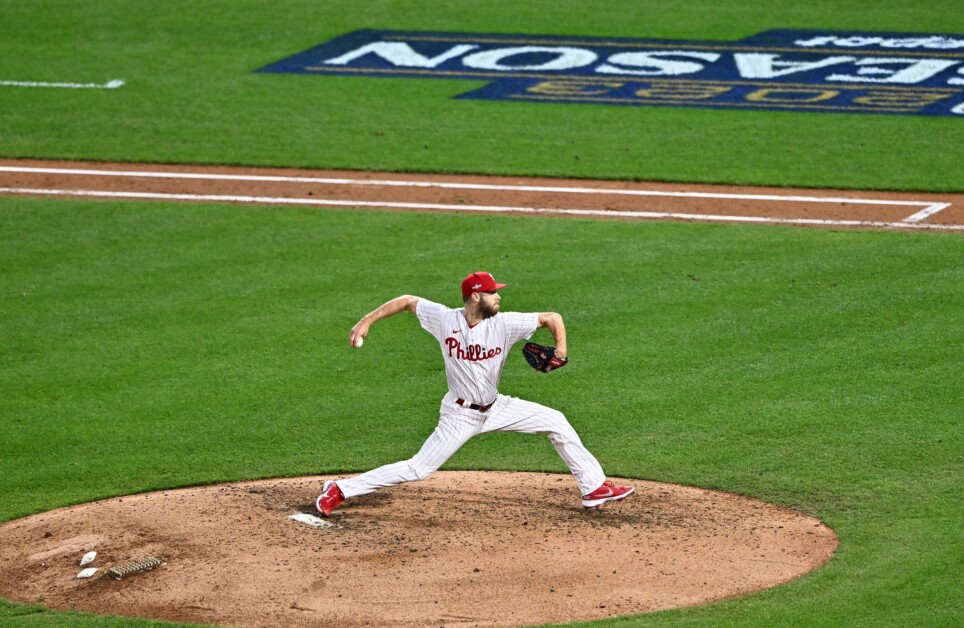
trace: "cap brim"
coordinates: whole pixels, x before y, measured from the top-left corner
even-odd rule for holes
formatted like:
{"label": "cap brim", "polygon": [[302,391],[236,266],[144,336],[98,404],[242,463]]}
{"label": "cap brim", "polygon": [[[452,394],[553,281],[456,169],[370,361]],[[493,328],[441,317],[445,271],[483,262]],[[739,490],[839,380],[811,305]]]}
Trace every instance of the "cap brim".
{"label": "cap brim", "polygon": [[499,290],[506,287],[509,284],[504,284],[496,283],[495,286],[495,290]]}

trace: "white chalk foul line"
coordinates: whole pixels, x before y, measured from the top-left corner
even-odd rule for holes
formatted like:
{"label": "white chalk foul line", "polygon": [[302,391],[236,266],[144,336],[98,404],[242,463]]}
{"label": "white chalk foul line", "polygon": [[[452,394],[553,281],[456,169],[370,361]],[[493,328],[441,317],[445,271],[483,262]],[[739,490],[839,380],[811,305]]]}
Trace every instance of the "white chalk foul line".
{"label": "white chalk foul line", "polygon": [[408,187],[477,190],[560,193],[581,194],[666,197],[729,200],[854,204],[919,207],[924,208],[905,220],[909,222],[917,222],[946,208],[949,204],[924,201],[902,201],[886,199],[871,199],[836,197],[795,196],[694,192],[682,192],[553,186],[507,185],[395,180],[273,176],[269,175],[250,175],[140,171],[122,171],[90,169],[44,168],[0,166],[0,172],[7,172],[101,176],[263,182],[313,183],[331,185],[349,185],[391,187]]}
{"label": "white chalk foul line", "polygon": [[799,225],[820,225],[825,226],[920,229],[939,230],[964,230],[964,225],[947,225],[895,222],[790,218],[694,214],[667,212],[613,211],[605,210],[549,208],[398,202],[373,202],[363,201],[229,195],[201,195],[197,194],[40,189],[32,188],[0,188],[0,194],[35,195],[189,201],[196,202],[219,202],[280,205],[327,206],[331,207],[434,210],[465,212],[480,212],[567,215],[618,218],[659,219],[675,219],[696,221]]}
{"label": "white chalk foul line", "polygon": [[125,80],[115,79],[103,84],[87,83],[53,82],[20,81],[8,80],[0,80],[0,86],[13,87],[47,88],[86,89],[117,89],[125,84]]}
{"label": "white chalk foul line", "polygon": [[905,222],[912,223],[920,222],[929,217],[950,206],[950,203],[934,203],[934,204],[902,220]]}

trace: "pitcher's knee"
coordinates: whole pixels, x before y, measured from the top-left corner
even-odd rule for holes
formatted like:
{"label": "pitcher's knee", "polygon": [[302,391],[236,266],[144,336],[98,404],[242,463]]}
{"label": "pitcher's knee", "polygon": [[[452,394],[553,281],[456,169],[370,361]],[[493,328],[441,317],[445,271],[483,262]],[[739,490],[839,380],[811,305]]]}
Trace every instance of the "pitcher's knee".
{"label": "pitcher's knee", "polygon": [[420,465],[412,460],[408,460],[408,466],[413,480],[422,480],[426,479],[434,473],[438,468]]}
{"label": "pitcher's knee", "polygon": [[565,436],[570,437],[575,435],[575,431],[563,413],[555,410],[553,410],[546,415],[547,421],[548,432]]}
{"label": "pitcher's knee", "polygon": [[558,430],[564,427],[569,427],[569,423],[565,415],[560,411],[553,409],[547,409],[544,415],[548,423]]}

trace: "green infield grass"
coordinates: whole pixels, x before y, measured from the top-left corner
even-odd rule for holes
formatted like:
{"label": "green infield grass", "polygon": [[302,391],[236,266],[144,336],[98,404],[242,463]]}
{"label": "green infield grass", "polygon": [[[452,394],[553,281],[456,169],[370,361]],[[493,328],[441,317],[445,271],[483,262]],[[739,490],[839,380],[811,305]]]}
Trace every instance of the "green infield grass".
{"label": "green infield grass", "polygon": [[127,83],[117,90],[44,89],[0,86],[0,156],[159,162],[291,166],[403,171],[461,172],[903,190],[964,191],[964,120],[948,118],[471,101],[453,98],[484,84],[476,81],[257,74],[255,70],[343,34],[361,29],[376,29],[732,41],[771,29],[848,29],[883,32],[964,33],[964,14],[955,0],[855,2],[823,0],[812,2],[731,0],[715,3],[620,1],[601,3],[531,0],[500,6],[462,0],[443,3],[393,2],[212,0],[207,2],[126,0],[0,2],[0,81],[105,83],[116,78]]}
{"label": "green infield grass", "polygon": [[[0,199],[0,521],[105,497],[170,487],[246,479],[358,471],[412,455],[434,427],[444,382],[437,346],[410,315],[379,322],[360,351],[347,348],[347,331],[361,315],[394,296],[408,292],[455,306],[460,279],[483,267],[511,285],[503,291],[503,310],[563,312],[569,331],[571,365],[547,377],[530,371],[519,352],[509,357],[501,390],[560,408],[611,474],[723,489],[800,509],[821,518],[839,533],[841,548],[830,564],[798,581],[747,597],[708,606],[592,624],[597,625],[950,625],[961,622],[961,525],[961,379],[964,240],[954,235],[606,221],[22,199]],[[513,434],[483,436],[467,444],[445,468],[566,472],[546,438]],[[35,626],[148,625],[1,602],[0,624]]]}

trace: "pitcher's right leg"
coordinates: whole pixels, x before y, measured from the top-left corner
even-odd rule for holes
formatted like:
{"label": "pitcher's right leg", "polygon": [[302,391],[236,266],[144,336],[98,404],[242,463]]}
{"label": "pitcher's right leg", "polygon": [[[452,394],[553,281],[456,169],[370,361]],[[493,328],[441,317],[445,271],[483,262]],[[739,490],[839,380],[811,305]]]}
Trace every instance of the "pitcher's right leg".
{"label": "pitcher's right leg", "polygon": [[[378,489],[394,486],[401,483],[425,479],[445,463],[464,443],[481,430],[481,422],[474,420],[469,416],[456,414],[450,415],[441,415],[437,427],[423,445],[418,453],[410,459],[386,465],[348,479],[326,484],[326,489],[340,491],[342,500],[370,493]],[[326,512],[319,506],[324,515],[330,514],[330,509]],[[324,498],[324,493],[318,500]]]}

